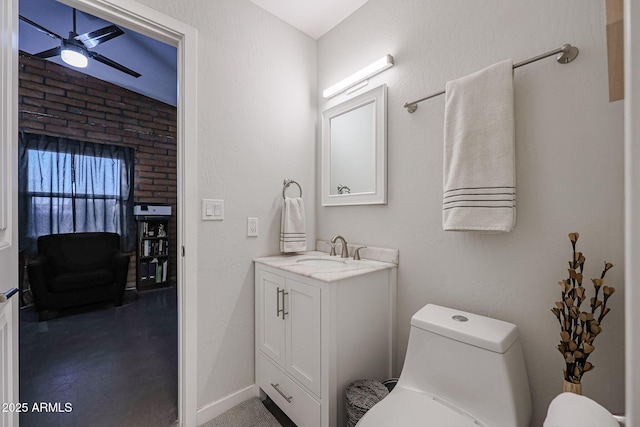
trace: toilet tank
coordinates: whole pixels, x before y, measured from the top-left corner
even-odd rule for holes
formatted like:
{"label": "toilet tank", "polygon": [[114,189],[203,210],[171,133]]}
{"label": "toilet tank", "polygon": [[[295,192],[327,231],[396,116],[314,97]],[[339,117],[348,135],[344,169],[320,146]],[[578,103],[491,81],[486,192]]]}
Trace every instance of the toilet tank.
{"label": "toilet tank", "polygon": [[439,401],[478,420],[483,425],[491,427],[529,427],[532,408],[531,399],[525,364],[516,326],[510,323],[474,314],[435,305],[429,303],[412,317],[409,342],[402,372],[397,386],[424,392],[432,395]]}

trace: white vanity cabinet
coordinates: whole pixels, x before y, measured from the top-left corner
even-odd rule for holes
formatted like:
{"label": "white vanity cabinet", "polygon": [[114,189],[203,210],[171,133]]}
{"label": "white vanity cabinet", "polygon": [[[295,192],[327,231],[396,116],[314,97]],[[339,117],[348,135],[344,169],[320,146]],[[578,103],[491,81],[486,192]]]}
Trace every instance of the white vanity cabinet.
{"label": "white vanity cabinet", "polygon": [[320,298],[320,289],[316,287],[260,269],[259,281],[261,294],[259,298],[260,306],[258,310],[261,321],[258,329],[260,350],[299,382],[316,395],[320,395],[320,311],[321,307]]}
{"label": "white vanity cabinet", "polygon": [[372,261],[351,261],[350,265],[369,267],[373,265],[377,268],[352,269],[344,273],[297,265],[287,269],[279,261],[295,261],[294,257],[266,257],[255,260],[256,342],[256,384],[300,427],[341,427],[346,425],[345,398],[346,387],[352,382],[361,379],[383,380],[392,376],[395,327],[396,270],[395,264]]}

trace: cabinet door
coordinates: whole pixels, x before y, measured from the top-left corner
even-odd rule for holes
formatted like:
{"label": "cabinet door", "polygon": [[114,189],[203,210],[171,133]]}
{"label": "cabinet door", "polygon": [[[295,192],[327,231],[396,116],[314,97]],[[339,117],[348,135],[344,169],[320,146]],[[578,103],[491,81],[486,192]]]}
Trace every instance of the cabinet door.
{"label": "cabinet door", "polygon": [[284,278],[262,270],[259,270],[258,278],[259,282],[259,346],[260,350],[284,368],[285,360],[285,321],[282,315],[282,311],[278,312],[279,309],[283,309],[285,285]]}
{"label": "cabinet door", "polygon": [[287,325],[286,348],[286,371],[315,394],[320,397],[320,289],[288,278],[286,282],[288,294],[285,299],[286,303],[285,309],[289,313],[285,317]]}

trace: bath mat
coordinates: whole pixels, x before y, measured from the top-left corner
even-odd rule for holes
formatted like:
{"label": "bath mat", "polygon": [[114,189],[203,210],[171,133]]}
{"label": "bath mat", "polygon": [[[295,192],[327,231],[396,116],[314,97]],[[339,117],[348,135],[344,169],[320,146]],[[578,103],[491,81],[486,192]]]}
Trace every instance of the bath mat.
{"label": "bath mat", "polygon": [[281,427],[280,423],[276,420],[274,416],[267,410],[258,397],[255,397],[241,403],[201,426],[202,427]]}

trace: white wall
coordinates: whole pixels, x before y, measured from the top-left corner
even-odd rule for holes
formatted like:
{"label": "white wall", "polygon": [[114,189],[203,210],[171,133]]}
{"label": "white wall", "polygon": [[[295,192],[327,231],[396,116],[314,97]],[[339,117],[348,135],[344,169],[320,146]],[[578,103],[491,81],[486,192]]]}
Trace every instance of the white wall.
{"label": "white wall", "polygon": [[[279,225],[283,178],[295,179],[303,187],[308,222],[309,242],[313,242],[315,184],[314,143],[316,112],[316,42],[246,0],[229,0],[209,1],[140,0],[140,2],[195,27],[198,32],[199,110],[198,148],[200,178],[198,192],[201,198],[225,199],[225,218],[223,222],[200,222],[198,300],[198,406],[204,407],[254,383],[254,338],[253,257],[279,253]],[[259,238],[246,238],[246,222],[248,216],[259,217]]]}
{"label": "white wall", "polygon": [[[395,57],[395,67],[374,78],[368,87],[388,83],[388,206],[324,207],[317,205],[317,235],[324,240],[341,233],[351,242],[400,249],[398,296],[398,344],[399,368],[405,355],[411,315],[426,303],[437,303],[498,318],[518,324],[523,343],[534,404],[533,426],[541,426],[549,401],[561,391],[563,360],[555,348],[559,340],[559,325],[550,310],[559,295],[558,281],[564,278],[571,249],[567,234],[573,231],[581,233],[579,249],[585,252],[587,277],[597,277],[605,259],[617,265],[608,275],[608,283],[618,288],[611,301],[612,309],[595,344],[597,348],[591,359],[597,368],[583,377],[583,392],[616,413],[624,410],[623,102],[608,103],[604,3],[600,0],[567,1],[543,0],[487,0],[480,2],[457,0],[372,0],[318,41],[318,92],[389,52]],[[443,89],[446,81],[463,76],[507,57],[519,61],[556,48],[567,42],[580,47],[580,56],[570,65],[559,65],[551,58],[515,70],[516,143],[518,215],[515,231],[500,236],[443,232],[441,223],[443,112],[443,96],[420,104],[417,113],[407,114],[402,104]],[[327,102],[320,97],[319,112],[348,98],[344,94]]]}

